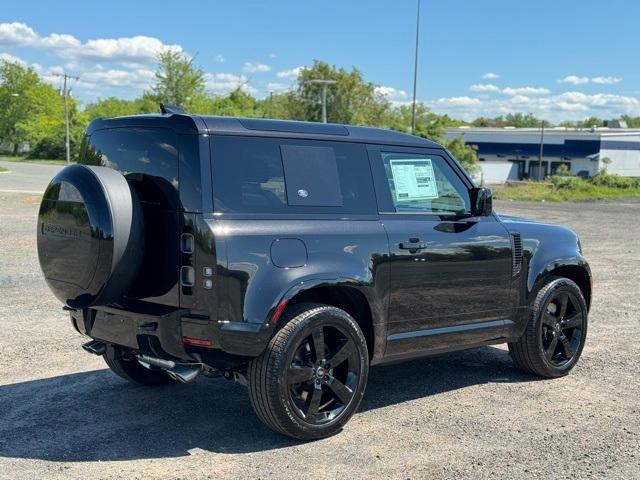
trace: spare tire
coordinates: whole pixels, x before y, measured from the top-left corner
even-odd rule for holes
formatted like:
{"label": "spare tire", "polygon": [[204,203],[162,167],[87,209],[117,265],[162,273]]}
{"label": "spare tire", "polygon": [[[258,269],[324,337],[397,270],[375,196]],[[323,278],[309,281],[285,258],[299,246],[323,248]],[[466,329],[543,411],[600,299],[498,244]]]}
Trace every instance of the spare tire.
{"label": "spare tire", "polygon": [[76,309],[117,302],[134,282],[141,264],[144,240],[142,210],[137,196],[123,175],[115,170],[105,167],[81,165],[72,165],[65,168],[55,176],[46,189],[39,211],[37,242],[40,265],[48,285],[57,298],[68,306]]}

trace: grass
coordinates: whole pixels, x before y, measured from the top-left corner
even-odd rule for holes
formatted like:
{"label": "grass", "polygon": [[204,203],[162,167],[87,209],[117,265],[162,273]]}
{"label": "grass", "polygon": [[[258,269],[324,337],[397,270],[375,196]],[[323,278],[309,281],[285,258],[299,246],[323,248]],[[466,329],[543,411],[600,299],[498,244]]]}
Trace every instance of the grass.
{"label": "grass", "polygon": [[495,198],[502,199],[533,201],[570,201],[595,200],[627,196],[640,196],[640,179],[624,177],[602,172],[587,180],[575,177],[550,177],[547,182],[539,182],[527,181],[502,185],[492,189]]}
{"label": "grass", "polygon": [[10,170],[1,166],[0,167],[0,173],[4,172],[8,172]]}
{"label": "grass", "polygon": [[17,162],[36,163],[40,164],[61,165],[65,165],[67,161],[56,159],[34,159],[25,157],[15,156],[0,156],[0,160],[3,161]]}

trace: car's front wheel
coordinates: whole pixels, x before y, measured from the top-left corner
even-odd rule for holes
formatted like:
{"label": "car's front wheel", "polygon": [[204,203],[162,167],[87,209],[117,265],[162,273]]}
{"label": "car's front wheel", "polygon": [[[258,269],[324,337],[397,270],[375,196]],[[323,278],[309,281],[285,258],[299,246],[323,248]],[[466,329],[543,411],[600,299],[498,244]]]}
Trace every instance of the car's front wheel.
{"label": "car's front wheel", "polygon": [[576,365],[584,346],[587,330],[587,306],[583,295],[577,284],[570,279],[553,276],[537,293],[531,309],[531,317],[523,335],[517,342],[509,343],[509,350],[513,360],[523,370],[540,376],[552,378],[565,375]]}
{"label": "car's front wheel", "polygon": [[307,440],[324,438],[337,433],[350,418],[359,406],[363,396],[368,376],[369,360],[366,341],[362,332],[355,320],[343,310],[330,306],[314,304],[307,304],[297,308],[286,323],[272,338],[265,352],[250,363],[248,374],[249,392],[252,405],[259,418],[273,430],[295,438]]}

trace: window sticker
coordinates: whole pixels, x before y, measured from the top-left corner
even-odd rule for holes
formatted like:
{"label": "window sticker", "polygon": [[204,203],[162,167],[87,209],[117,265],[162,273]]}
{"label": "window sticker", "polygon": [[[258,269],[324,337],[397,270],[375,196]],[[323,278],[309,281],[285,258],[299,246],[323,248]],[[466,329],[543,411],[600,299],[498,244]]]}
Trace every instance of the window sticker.
{"label": "window sticker", "polygon": [[429,199],[437,198],[439,196],[432,163],[431,159],[422,159],[394,159],[390,160],[391,173],[394,181],[396,201],[407,201]]}

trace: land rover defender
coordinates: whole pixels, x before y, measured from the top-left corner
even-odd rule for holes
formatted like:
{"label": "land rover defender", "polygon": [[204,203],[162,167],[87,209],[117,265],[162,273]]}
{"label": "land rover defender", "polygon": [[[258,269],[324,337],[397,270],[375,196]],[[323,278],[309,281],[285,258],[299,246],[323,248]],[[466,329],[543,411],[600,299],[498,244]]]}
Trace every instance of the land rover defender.
{"label": "land rover defender", "polygon": [[74,329],[88,337],[84,350],[103,357],[113,372],[132,382],[152,386],[191,381],[200,375],[225,377],[247,385],[251,403],[259,418],[273,430],[300,439],[318,439],[338,432],[358,408],[364,394],[370,366],[478,346],[507,343],[516,366],[542,377],[562,377],[577,363],[584,345],[592,291],[590,271],[576,235],[567,228],[498,215],[493,209],[490,189],[479,188],[443,147],[428,140],[388,130],[332,124],[187,115],[169,106],[160,114],[94,120],[87,129],[80,163],[65,167],[48,185],[39,211],[37,237],[40,265],[49,287],[69,313]]}

